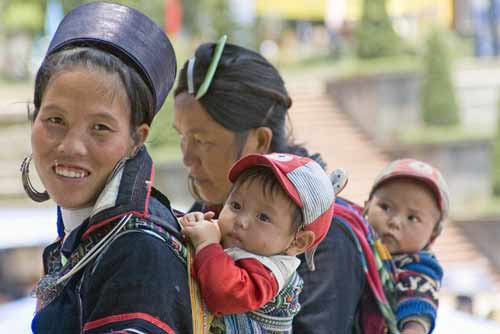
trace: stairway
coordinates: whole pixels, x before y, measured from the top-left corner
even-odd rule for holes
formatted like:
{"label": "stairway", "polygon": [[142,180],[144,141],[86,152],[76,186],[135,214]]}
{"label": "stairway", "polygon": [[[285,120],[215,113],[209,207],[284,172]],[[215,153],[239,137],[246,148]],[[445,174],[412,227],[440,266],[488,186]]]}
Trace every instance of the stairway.
{"label": "stairway", "polygon": [[293,126],[293,133],[297,142],[302,143],[312,152],[320,152],[327,165],[328,171],[338,168],[344,168],[349,173],[349,183],[342,193],[342,196],[362,205],[368,197],[371,185],[378,173],[387,164],[388,159],[350,120],[347,115],[337,110],[331,100],[327,95],[322,81],[312,79],[301,81],[291,81],[288,87],[293,103],[290,113]]}

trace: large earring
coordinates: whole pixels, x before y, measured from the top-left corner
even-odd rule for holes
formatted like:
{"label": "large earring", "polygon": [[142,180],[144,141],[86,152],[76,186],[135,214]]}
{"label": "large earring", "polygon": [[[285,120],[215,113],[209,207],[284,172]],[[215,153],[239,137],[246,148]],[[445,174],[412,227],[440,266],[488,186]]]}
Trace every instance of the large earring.
{"label": "large earring", "polygon": [[42,202],[47,201],[50,197],[47,191],[41,192],[37,191],[33,186],[30,180],[29,175],[29,166],[32,159],[31,154],[25,157],[23,161],[20,169],[22,176],[22,182],[24,190],[31,199],[36,202]]}

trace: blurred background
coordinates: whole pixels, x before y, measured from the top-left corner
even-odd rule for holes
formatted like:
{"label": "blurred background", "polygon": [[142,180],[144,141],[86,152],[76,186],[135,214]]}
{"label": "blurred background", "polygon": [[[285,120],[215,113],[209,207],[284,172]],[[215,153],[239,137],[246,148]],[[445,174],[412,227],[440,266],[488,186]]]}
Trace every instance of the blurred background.
{"label": "blurred background", "polygon": [[[115,1],[141,10],[163,27],[173,42],[180,68],[199,43],[215,40],[226,33],[230,42],[258,50],[282,72],[293,102],[290,114],[290,126],[296,140],[306,144],[312,151],[321,152],[330,169],[343,166],[350,174],[349,185],[341,195],[360,204],[366,200],[371,183],[382,167],[392,159],[409,156],[427,161],[441,169],[450,186],[452,199],[451,217],[434,248],[445,270],[436,333],[500,333],[500,120],[498,116],[500,89],[500,0],[146,0]],[[28,200],[22,189],[19,167],[23,158],[30,152],[30,124],[26,114],[32,100],[34,76],[52,36],[65,13],[87,0],[0,0],[0,333],[28,333],[34,310],[34,299],[28,295],[42,272],[41,249],[56,238],[55,208],[53,203],[36,204]],[[176,208],[187,209],[192,200],[187,190],[186,172],[182,165],[177,136],[171,126],[172,100],[170,96],[156,120],[148,146],[154,158],[157,171],[155,185],[167,194]]]}

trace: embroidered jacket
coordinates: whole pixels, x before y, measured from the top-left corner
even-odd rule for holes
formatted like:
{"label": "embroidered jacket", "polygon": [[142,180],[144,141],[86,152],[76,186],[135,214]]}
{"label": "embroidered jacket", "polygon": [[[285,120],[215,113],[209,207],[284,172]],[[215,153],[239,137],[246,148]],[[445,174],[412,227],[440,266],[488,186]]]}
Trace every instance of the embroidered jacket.
{"label": "embroidered jacket", "polygon": [[59,334],[80,333],[89,334],[122,333],[153,333],[157,334],[192,333],[191,311],[185,255],[179,254],[180,244],[175,237],[178,233],[177,221],[171,211],[168,199],[152,187],[154,168],[146,149],[142,149],[135,157],[116,170],[98,200],[89,219],[65,238],[63,243],[59,240],[46,248],[43,255],[45,275],[38,284],[36,291],[40,306],[32,322],[32,329],[35,334]]}
{"label": "embroidered jacket", "polygon": [[231,248],[224,250],[220,244],[213,244],[206,247],[197,254],[194,263],[195,271],[201,294],[209,310],[216,315],[224,317],[224,333],[291,333],[293,316],[301,309],[298,299],[299,294],[302,289],[302,281],[295,272],[300,262],[296,257],[283,255],[269,256],[261,256],[236,248]]}
{"label": "embroidered jacket", "polygon": [[443,269],[432,252],[424,251],[413,254],[404,254],[393,257],[396,269],[397,277],[395,289],[396,293],[396,301],[395,310],[399,328],[401,329],[407,321],[417,321],[424,327],[427,333],[432,333],[435,326],[435,320],[437,315],[438,301],[438,292],[440,287],[443,274]]}

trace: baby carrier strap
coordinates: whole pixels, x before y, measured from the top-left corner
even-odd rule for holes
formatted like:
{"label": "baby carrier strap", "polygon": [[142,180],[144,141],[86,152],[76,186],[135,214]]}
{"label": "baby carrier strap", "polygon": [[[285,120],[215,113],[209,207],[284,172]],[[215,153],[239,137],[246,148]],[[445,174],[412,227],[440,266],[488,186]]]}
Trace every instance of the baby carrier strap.
{"label": "baby carrier strap", "polygon": [[386,333],[386,328],[392,333],[398,333],[396,317],[391,306],[394,295],[394,277],[395,273],[390,254],[380,241],[363,217],[361,207],[338,198],[335,206],[334,223],[339,224],[351,237],[356,246],[360,256],[367,283],[364,290],[360,303],[359,310],[359,314],[362,330],[366,333]]}

